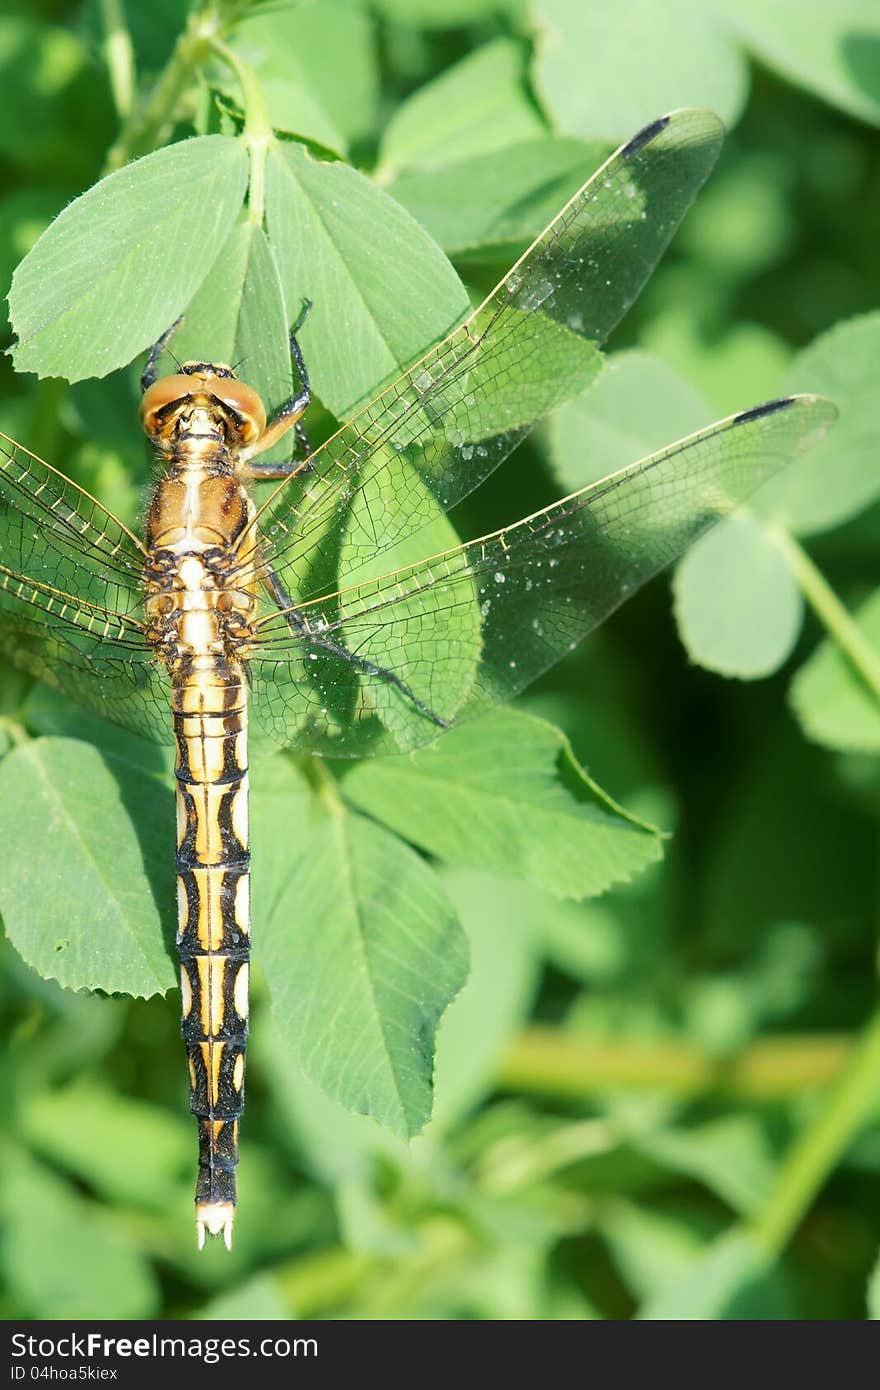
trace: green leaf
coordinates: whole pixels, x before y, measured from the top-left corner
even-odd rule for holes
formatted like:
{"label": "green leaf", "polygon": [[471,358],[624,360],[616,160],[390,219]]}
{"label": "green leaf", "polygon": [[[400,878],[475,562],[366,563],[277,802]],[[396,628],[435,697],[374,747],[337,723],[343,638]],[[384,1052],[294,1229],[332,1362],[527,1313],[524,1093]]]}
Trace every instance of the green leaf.
{"label": "green leaf", "polygon": [[772,674],[789,656],[797,640],[803,617],[803,598],[785,560],[759,522],[745,511],[719,524],[691,548],[676,570],[674,581],[675,611],[680,635],[691,658],[705,668],[743,679],[753,679]]}
{"label": "green leaf", "polygon": [[790,80],[861,120],[880,126],[880,79],[877,68],[877,47],[880,42],[880,19],[874,0],[838,0],[830,5],[820,0],[776,0],[769,5],[759,0],[723,0],[722,9],[727,23],[758,59]]}
{"label": "green leaf", "polygon": [[770,1190],[775,1175],[775,1164],[765,1136],[754,1117],[742,1115],[731,1115],[702,1125],[656,1132],[634,1138],[634,1145],[656,1161],[676,1172],[685,1173],[704,1184],[742,1216],[752,1216],[760,1209]]}
{"label": "green leaf", "polygon": [[0,839],[5,847],[0,868],[0,905],[9,937],[23,958],[41,974],[71,989],[97,989],[143,996],[165,991],[177,982],[170,955],[174,893],[174,811],[171,790],[159,779],[88,744],[69,739],[40,739],[15,749],[0,765]]}
{"label": "green leaf", "polygon": [[70,381],[105,375],[126,363],[156,339],[182,311],[207,274],[231,230],[242,203],[249,173],[246,151],[238,141],[217,135],[186,140],[139,159],[104,179],[64,209],[17,268],[9,298],[11,319],[19,340],[13,356],[17,370],[64,377]]}
{"label": "green leaf", "polygon": [[[276,254],[287,304],[295,307],[308,298],[315,305],[300,337],[316,393],[336,417],[345,417],[376,391],[377,386],[444,336],[463,317],[469,307],[466,292],[445,257],[409,214],[368,180],[346,165],[317,162],[297,145],[288,144],[271,150],[267,170],[266,212],[270,239]],[[394,292],[389,295],[389,276],[393,276]]]}
{"label": "green leaf", "polygon": [[880,443],[877,402],[880,391],[880,311],[843,322],[821,336],[795,358],[784,380],[784,391],[816,391],[833,399],[841,415],[825,440],[757,493],[750,504],[759,515],[771,517],[797,534],[808,535],[834,527],[851,518],[880,497],[880,470],[877,466]]}
{"label": "green leaf", "polygon": [[672,286],[669,296],[670,307],[647,325],[643,337],[643,346],[649,348],[676,369],[712,404],[713,412],[732,413],[768,397],[789,366],[792,355],[789,345],[778,335],[760,324],[736,321],[713,332],[712,344],[707,344],[704,320],[707,299],[714,290],[717,295],[725,282],[715,273],[710,278],[691,274],[677,279],[668,275],[665,283]]}
{"label": "green leaf", "polygon": [[637,938],[621,914],[622,894],[616,891],[610,900],[590,900],[577,903],[538,897],[537,891],[520,885],[523,912],[530,907],[541,947],[547,959],[555,968],[584,983],[596,985],[606,984],[622,975],[629,964]]}
{"label": "green leaf", "polygon": [[[282,76],[264,76],[260,81],[272,128],[315,146],[323,152],[345,157],[349,142],[305,85],[288,75]],[[238,92],[236,80],[230,80],[223,90],[234,99]]]}
{"label": "green leaf", "polygon": [[555,690],[543,686],[527,691],[517,706],[559,727],[568,736],[577,757],[600,783],[613,786],[617,795],[631,808],[639,805],[636,814],[663,829],[671,828],[675,818],[673,791],[664,782],[654,741],[655,733],[646,721],[632,721],[628,707],[629,657],[614,642],[607,629],[599,631],[586,647],[579,649],[571,683]]}
{"label": "green leaf", "polygon": [[[787,658],[796,640],[802,618],[802,601],[785,561],[756,521],[743,512],[721,523],[691,547],[675,574],[676,613],[682,638],[691,658],[710,669],[747,679],[769,674]],[[595,383],[576,400],[561,406],[549,424],[548,436],[552,466],[567,490],[578,488],[638,459],[670,439],[686,435],[706,423],[710,414],[698,393],[661,360],[643,352],[625,352],[610,359]]]}
{"label": "green leaf", "polygon": [[435,1076],[436,1102],[430,1134],[447,1131],[494,1087],[500,1054],[524,1022],[539,981],[540,959],[535,930],[536,916],[547,899],[515,882],[459,869],[444,872],[441,877],[468,935],[471,965],[467,981],[444,1015],[438,1031]]}
{"label": "green leaf", "polygon": [[[320,139],[316,130],[286,123],[294,91],[299,93],[296,104],[308,103],[316,117],[322,116],[326,129],[341,133],[342,146],[371,136],[378,114],[378,71],[373,19],[361,0],[324,0],[319,4],[271,7],[271,13],[248,15],[235,29],[236,46],[261,76],[273,126]],[[279,111],[277,103],[283,87],[285,107]]]}
{"label": "green leaf", "polygon": [[91,1081],[80,1081],[60,1090],[44,1090],[26,1097],[19,1113],[20,1135],[48,1159],[88,1184],[111,1203],[150,1207],[162,1213],[175,1204],[168,1194],[180,1188],[183,1180],[189,1188],[189,1167],[194,1160],[194,1135],[182,1112],[175,1118],[155,1105],[131,1100]]}
{"label": "green leaf", "polygon": [[868,1311],[868,1317],[872,1320],[880,1320],[880,1257],[879,1255],[869,1280],[867,1295]]}
{"label": "green leaf", "polygon": [[159,744],[131,733],[103,719],[75,703],[59,691],[38,682],[30,690],[21,708],[21,716],[28,730],[44,735],[78,740],[96,745],[101,754],[108,754],[143,771],[164,778],[171,786],[175,756],[169,721],[169,740],[167,744]]}
{"label": "green leaf", "polygon": [[747,1044],[764,1027],[788,1019],[806,1006],[816,990],[818,974],[822,966],[822,948],[808,927],[799,923],[781,921],[765,929],[759,942],[740,969],[704,974],[691,978],[682,990],[681,1005],[682,1022],[689,1039],[716,1055],[730,1055]]}
{"label": "green leaf", "polygon": [[[826,753],[805,743],[795,726],[781,721],[755,731],[746,746],[733,749],[730,762],[731,783],[727,796],[715,805],[712,835],[706,849],[704,891],[701,906],[702,938],[715,959],[735,960],[755,952],[778,922],[808,922],[824,951],[867,961],[871,953],[865,942],[865,924],[876,900],[876,830],[833,776]],[[853,975],[837,977],[842,994],[835,994],[836,1008],[852,1009]],[[846,866],[843,872],[829,872],[829,866]]]}
{"label": "green leaf", "polygon": [[344,775],[343,788],[346,798],[426,851],[451,863],[526,879],[559,897],[583,897],[604,891],[613,883],[627,880],[661,855],[661,842],[655,830],[625,813],[579,767],[563,734],[542,721],[508,708],[453,729],[440,742],[408,756],[363,762]]}
{"label": "green leaf", "polygon": [[7,1285],[31,1317],[41,1319],[148,1318],[156,1314],[159,1293],[147,1263],[106,1222],[99,1208],[78,1198],[64,1183],[21,1151],[5,1145],[3,1153],[4,1180],[2,1194],[4,1237],[1,1259]]}
{"label": "green leaf", "polygon": [[603,1208],[600,1217],[601,1231],[628,1286],[639,1300],[659,1294],[686,1271],[698,1253],[702,1240],[690,1221],[622,1200],[611,1199]]}
{"label": "green leaf", "polygon": [[[300,305],[286,306],[274,254],[262,230],[249,222],[237,225],[186,312],[185,317],[168,346],[177,358],[238,364],[238,374],[261,395],[269,415],[291,396],[294,386],[289,340],[290,324],[298,316]],[[291,456],[291,440],[285,439],[260,458],[268,461]],[[176,370],[172,360],[167,370]]]}
{"label": "green leaf", "polygon": [[262,1068],[270,1088],[272,1105],[283,1133],[306,1171],[324,1185],[335,1189],[344,1184],[368,1181],[373,1159],[378,1156],[397,1166],[406,1162],[408,1144],[367,1115],[353,1113],[309,1078],[294,1056],[285,1034],[274,1020],[266,1020],[263,1027],[255,1030],[249,1050],[253,1052],[253,1060]]}
{"label": "green leaf", "polygon": [[584,4],[581,0],[536,0],[533,9],[538,35],[534,79],[540,98],[560,131],[617,143],[662,113],[685,106],[706,106],[717,112],[727,124],[736,120],[746,96],[746,67],[718,25],[712,9],[700,0],[669,0],[663,5],[647,4],[642,0],[617,0],[612,23],[605,7]]}
{"label": "green leaf", "polygon": [[[456,547],[460,540],[439,502],[404,454],[377,449],[361,471],[361,482],[351,504],[347,526],[340,552],[339,573],[347,586],[376,579],[406,565]],[[347,646],[417,688],[419,676],[428,668],[431,673],[430,693],[431,707],[442,712],[448,722],[462,706],[472,689],[479,662],[482,621],[475,584],[468,594],[463,593],[450,605],[441,594],[417,593],[396,605],[392,632],[408,621],[418,640],[402,644],[393,640],[390,651],[386,645],[389,635],[380,623],[376,631],[364,633],[362,619],[356,617],[349,631],[343,626]],[[373,707],[401,751],[424,742],[425,716],[408,697],[368,680],[361,686],[360,699],[364,708]],[[364,536],[374,534],[377,517],[390,533],[405,537],[363,564],[356,559],[362,553]],[[407,520],[416,514],[425,524],[407,536]]]}
{"label": "green leaf", "polygon": [[[443,872],[442,880],[469,937],[471,966],[466,983],[443,1015],[438,1031],[434,1074],[435,1106],[424,1142],[436,1145],[440,1131],[447,1132],[493,1085],[499,1054],[521,1024],[537,983],[540,961],[535,942],[535,916],[546,899],[507,881],[459,870]],[[370,1157],[380,1156],[397,1167],[409,1165],[411,1151],[363,1116],[350,1114],[310,1082],[285,1049],[283,1037],[265,1029],[255,1033],[256,1057],[271,1080],[274,1100],[310,1170],[337,1188],[367,1182]]]}
{"label": "green leaf", "polygon": [[502,154],[482,154],[429,171],[403,171],[391,185],[389,191],[430,233],[449,256],[488,250],[498,258],[507,248],[512,261],[519,247],[539,234],[608,154],[608,146],[567,139],[547,137],[505,148]]}
{"label": "green leaf", "polygon": [[419,1132],[430,1115],[434,1035],[438,1019],[466,976],[466,942],[438,878],[416,854],[386,831],[361,818],[303,797],[301,783],[293,784],[294,804],[287,806],[280,762],[271,795],[254,795],[254,838],[278,864],[286,853],[287,873],[271,875],[271,889],[255,874],[256,920],[262,922],[263,949],[272,962],[271,985],[273,1008],[278,1024],[304,1070],[331,1096],[353,1111],[369,1114],[404,1138]]}
{"label": "green leaf", "polygon": [[433,169],[478,156],[495,155],[498,163],[504,165],[506,147],[546,134],[546,127],[528,91],[525,70],[525,51],[522,45],[509,39],[499,39],[474,51],[419,89],[397,108],[385,131],[378,161],[381,174],[404,168]]}
{"label": "green leaf", "polygon": [[221,1293],[199,1308],[196,1317],[200,1320],[224,1322],[247,1321],[289,1321],[296,1312],[282,1296],[278,1284],[269,1274],[255,1276]]}
{"label": "green leaf", "polygon": [[[797,233],[797,223],[791,204],[791,165],[780,150],[767,144],[752,150],[739,151],[736,159],[726,160],[707,185],[688,217],[682,235],[682,248],[699,259],[700,267],[729,282],[753,281],[791,252]],[[758,324],[739,323],[735,317],[729,326],[755,330]],[[703,350],[715,351],[714,335],[711,343],[703,342]],[[688,307],[700,314],[704,306],[695,304]]]}
{"label": "green leaf", "polygon": [[376,8],[391,21],[428,29],[444,29],[453,28],[506,14],[516,17],[522,6],[523,0],[376,0]]}
{"label": "green leaf", "polygon": [[680,1276],[643,1305],[638,1314],[639,1319],[672,1321],[695,1320],[748,1320],[758,1318],[770,1319],[787,1315],[780,1307],[780,1293],[773,1283],[766,1256],[748,1234],[736,1229],[711,1244],[693,1260]]}
{"label": "green leaf", "polygon": [[31,1021],[39,1024],[36,1033],[27,1035],[28,1046],[22,1046],[23,1038],[9,1021],[2,1047],[2,1065],[14,1067],[17,1086],[22,1097],[68,1082],[94,1066],[102,1067],[119,1042],[124,1027],[126,1006],[124,1002],[66,990],[53,981],[43,979],[22,962],[9,941],[3,941],[0,951],[4,984],[4,1000],[10,1002],[16,997],[31,1014]]}
{"label": "green leaf", "polygon": [[[259,777],[255,774],[250,784],[252,845],[259,845],[259,862],[252,879],[255,921],[261,922],[275,911],[286,890],[290,874],[292,850],[299,855],[310,837],[323,822],[326,807],[315,795],[303,771],[285,754],[277,754],[260,762]],[[261,951],[260,934],[256,932],[255,951]]]}
{"label": "green leaf", "polygon": [[[577,490],[643,458],[673,440],[680,438],[711,422],[711,414],[701,397],[683,378],[659,359],[641,351],[628,351],[609,358],[595,381],[580,396],[558,408],[547,429],[551,466],[566,491]],[[633,410],[633,401],[639,401],[638,410]]]}
{"label": "green leaf", "polygon": [[[880,702],[855,670],[830,636],[824,640],[796,675],[789,690],[791,703],[806,735],[817,742],[838,750],[871,753],[880,752]],[[866,640],[880,652],[880,589],[859,608],[854,617]]]}

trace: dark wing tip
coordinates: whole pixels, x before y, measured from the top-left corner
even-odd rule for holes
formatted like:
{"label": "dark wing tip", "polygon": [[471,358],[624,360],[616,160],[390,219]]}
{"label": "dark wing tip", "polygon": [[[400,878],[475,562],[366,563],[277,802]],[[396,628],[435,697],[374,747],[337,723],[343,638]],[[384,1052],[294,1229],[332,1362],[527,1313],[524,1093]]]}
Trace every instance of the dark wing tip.
{"label": "dark wing tip", "polygon": [[762,404],[740,412],[734,415],[731,422],[734,426],[757,420],[784,410],[796,403],[798,398],[793,396],[786,396]]}
{"label": "dark wing tip", "polygon": [[633,156],[660,133],[668,127],[671,117],[667,115],[650,122],[639,131],[620,149],[620,157],[625,160]]}

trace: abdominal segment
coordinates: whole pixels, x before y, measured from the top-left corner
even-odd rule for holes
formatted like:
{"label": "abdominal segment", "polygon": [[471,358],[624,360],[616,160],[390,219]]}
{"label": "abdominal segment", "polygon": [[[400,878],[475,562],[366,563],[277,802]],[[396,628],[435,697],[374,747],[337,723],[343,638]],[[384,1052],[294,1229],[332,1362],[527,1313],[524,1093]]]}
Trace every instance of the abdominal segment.
{"label": "abdominal segment", "polygon": [[239,1118],[243,1108],[245,1053],[248,1026],[249,884],[248,790],[246,740],[246,684],[219,659],[204,658],[172,695],[177,751],[177,820],[178,944],[182,1000],[182,1031],[187,1050],[191,1107],[199,1126],[199,1167],[196,1191],[196,1216],[200,1246],[206,1233],[223,1234],[229,1244],[234,1214]]}

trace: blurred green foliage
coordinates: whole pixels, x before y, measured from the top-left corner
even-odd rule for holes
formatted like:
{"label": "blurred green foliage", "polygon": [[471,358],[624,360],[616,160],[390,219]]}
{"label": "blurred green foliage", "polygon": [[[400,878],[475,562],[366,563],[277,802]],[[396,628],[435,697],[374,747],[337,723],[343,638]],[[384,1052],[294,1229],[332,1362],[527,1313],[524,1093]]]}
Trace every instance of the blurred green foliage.
{"label": "blurred green foliage", "polygon": [[[454,991],[470,947],[469,979],[439,1023],[433,1120],[410,1144],[333,1100],[333,1075],[306,1077],[266,1007],[266,981],[283,958],[298,990],[309,992],[310,941],[296,943],[265,886],[282,881],[306,811],[267,760],[254,800],[257,973],[235,1250],[196,1253],[190,1224],[195,1135],[188,1116],[175,999],[100,998],[58,986],[98,966],[67,960],[65,942],[90,940],[119,992],[148,993],[174,979],[160,928],[173,894],[168,774],[160,752],[104,730],[9,670],[0,675],[0,785],[18,825],[3,847],[5,908],[28,892],[32,915],[3,950],[0,1309],[5,1317],[702,1318],[876,1318],[880,1220],[880,1068],[876,1021],[878,626],[880,304],[880,21],[871,0],[590,5],[574,0],[315,0],[315,4],[229,5],[230,41],[262,82],[275,126],[338,164],[339,192],[373,206],[372,176],[449,253],[473,295],[486,289],[607,150],[665,108],[712,105],[732,127],[719,167],[654,278],[616,336],[605,373],[459,510],[466,534],[492,529],[712,419],[788,389],[823,390],[842,406],[836,433],[735,520],[711,533],[678,570],[674,601],[658,580],[510,711],[487,720],[483,750],[509,778],[501,791],[466,784],[443,754],[419,754],[404,776],[378,762],[355,765],[340,781],[363,872],[393,839],[395,883],[422,903],[423,970],[439,993]],[[153,131],[126,119],[127,66],[112,3],[7,2],[0,17],[1,271],[4,281],[53,216],[106,170],[110,150],[137,155],[172,138],[233,128],[242,95],[228,67],[193,67]],[[135,425],[135,368],[75,386],[13,374],[8,356],[0,369],[0,427],[65,469],[127,519],[136,517],[149,464]],[[162,82],[189,5],[124,5],[141,93]],[[334,855],[308,886],[292,874],[287,892],[322,902],[339,953],[357,948],[351,916],[328,889]],[[322,403],[341,411],[386,367],[362,361],[363,381],[327,364]],[[132,804],[147,839],[169,845],[166,881],[141,883],[150,848],[127,831]],[[395,300],[395,264],[379,261],[371,293],[391,298],[405,338],[408,307]],[[89,846],[86,885],[70,889],[64,833]],[[55,833],[28,797],[40,782],[57,792]],[[102,898],[100,883],[123,864],[133,900]],[[144,209],[157,223],[180,209],[169,187]],[[437,331],[414,311],[402,356]],[[399,1087],[373,1108],[408,1103],[422,1114],[427,1097]],[[392,905],[377,901],[371,929],[380,949]],[[82,892],[94,896],[94,920],[72,921]],[[162,295],[160,267],[150,267],[143,300]],[[138,932],[141,979],[123,972]],[[446,263],[424,237],[425,275]],[[135,902],[155,894],[154,922]]]}

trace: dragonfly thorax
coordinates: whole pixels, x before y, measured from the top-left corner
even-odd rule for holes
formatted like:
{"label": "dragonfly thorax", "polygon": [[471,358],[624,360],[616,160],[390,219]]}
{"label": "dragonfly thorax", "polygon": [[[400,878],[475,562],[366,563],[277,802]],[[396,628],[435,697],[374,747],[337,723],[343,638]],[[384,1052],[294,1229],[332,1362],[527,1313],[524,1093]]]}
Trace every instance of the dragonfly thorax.
{"label": "dragonfly thorax", "polygon": [[181,662],[190,663],[196,658],[210,659],[206,670],[222,676],[223,670],[210,662],[218,656],[234,662],[256,605],[254,595],[219,548],[200,551],[181,548],[180,553],[161,551],[152,556],[145,567],[147,635],[161,659],[173,674]]}

